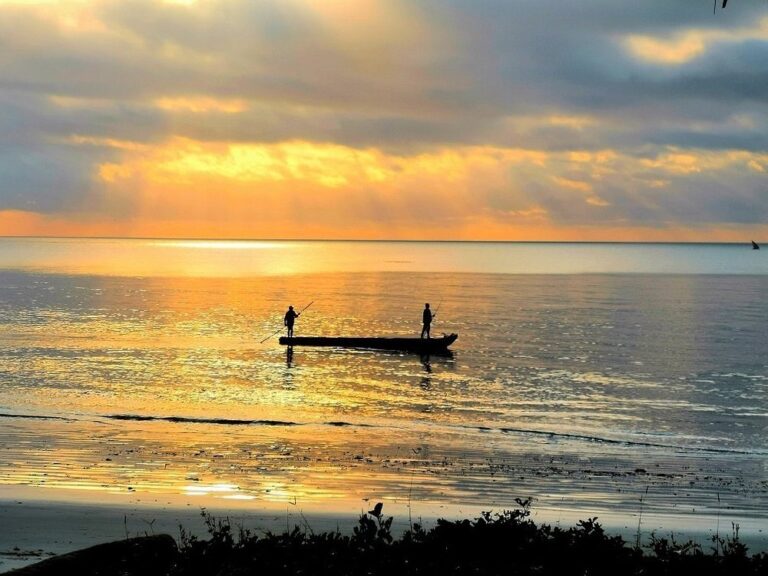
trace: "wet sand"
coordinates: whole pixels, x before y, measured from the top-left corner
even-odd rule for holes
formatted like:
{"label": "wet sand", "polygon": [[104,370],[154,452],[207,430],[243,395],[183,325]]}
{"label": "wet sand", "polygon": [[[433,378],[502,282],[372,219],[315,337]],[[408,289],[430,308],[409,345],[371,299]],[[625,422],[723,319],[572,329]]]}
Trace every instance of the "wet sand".
{"label": "wet sand", "polygon": [[97,544],[139,535],[168,533],[178,540],[181,526],[188,532],[205,538],[207,532],[201,512],[204,509],[216,518],[229,518],[234,526],[244,526],[257,532],[278,531],[297,525],[317,531],[349,529],[356,520],[355,515],[314,514],[289,507],[256,508],[204,497],[173,497],[155,498],[144,495],[107,495],[67,490],[6,486],[0,486],[0,516],[3,520],[0,530],[0,573],[39,561],[56,554],[62,554]]}
{"label": "wet sand", "polygon": [[644,543],[652,533],[695,539],[707,548],[712,534],[731,535],[734,522],[752,550],[768,550],[768,489],[762,456],[745,453],[630,444],[524,430],[418,426],[406,429],[338,423],[291,425],[276,422],[258,423],[96,418],[3,417],[3,442],[0,454],[0,509],[4,520],[0,535],[0,571],[46,556],[136,534],[166,532],[178,537],[178,525],[204,535],[201,508],[255,530],[282,530],[297,524],[316,530],[351,529],[360,513],[381,500],[386,514],[396,516],[395,528],[406,529],[410,521],[473,517],[482,511],[516,508],[515,498],[533,499],[532,517],[536,522],[572,526],[579,520],[597,516],[602,524],[633,544],[639,527]]}

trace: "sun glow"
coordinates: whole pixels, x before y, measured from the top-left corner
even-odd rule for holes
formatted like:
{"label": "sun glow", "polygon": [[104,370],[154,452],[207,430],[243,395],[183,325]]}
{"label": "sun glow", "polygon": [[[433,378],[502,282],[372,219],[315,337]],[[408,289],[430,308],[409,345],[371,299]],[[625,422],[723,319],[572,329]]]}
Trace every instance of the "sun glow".
{"label": "sun glow", "polygon": [[162,247],[170,247],[186,249],[221,250],[270,250],[284,248],[286,244],[276,242],[248,240],[157,240],[150,243]]}
{"label": "sun glow", "polygon": [[[576,203],[591,211],[605,213],[617,190],[643,204],[647,191],[669,189],[676,177],[732,172],[762,174],[768,167],[767,154],[735,150],[728,152],[667,147],[654,156],[623,154],[614,149],[553,151],[487,146],[446,147],[404,155],[381,149],[299,141],[268,143],[212,143],[177,137],[152,146],[128,140],[78,135],[68,141],[74,147],[97,147],[110,152],[111,159],[95,168],[93,203],[117,207],[129,216],[116,219],[101,218],[91,213],[47,215],[21,210],[0,211],[0,224],[8,234],[124,236],[159,238],[284,239],[288,238],[521,239],[670,239],[668,229],[625,228],[626,222],[596,227],[565,227],[539,197],[537,190],[545,190],[565,203]],[[690,232],[679,228],[679,238],[690,238]],[[717,232],[709,228],[704,234],[710,237]]]}

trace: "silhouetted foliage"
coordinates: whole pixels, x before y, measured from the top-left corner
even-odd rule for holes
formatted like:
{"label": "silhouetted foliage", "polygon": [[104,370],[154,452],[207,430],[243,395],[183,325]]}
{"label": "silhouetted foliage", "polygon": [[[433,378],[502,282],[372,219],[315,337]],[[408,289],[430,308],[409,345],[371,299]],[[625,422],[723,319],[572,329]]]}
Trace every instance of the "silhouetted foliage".
{"label": "silhouetted foliage", "polygon": [[182,530],[179,560],[172,572],[173,576],[237,576],[249,574],[377,575],[400,576],[436,574],[465,575],[628,575],[667,575],[692,573],[698,576],[721,575],[755,575],[768,573],[768,557],[765,553],[749,556],[746,548],[738,539],[738,526],[730,538],[717,538],[711,553],[705,553],[700,546],[691,542],[681,543],[652,535],[648,552],[629,546],[620,536],[608,536],[594,517],[568,529],[546,525],[536,526],[530,518],[530,500],[517,500],[520,508],[495,514],[488,512],[473,520],[440,521],[428,531],[416,523],[397,540],[391,534],[392,517],[384,517],[380,504],[361,518],[350,536],[336,532],[309,534],[298,527],[282,534],[269,533],[260,537],[240,528],[236,538],[228,520],[218,522],[205,514],[210,540],[200,540]]}

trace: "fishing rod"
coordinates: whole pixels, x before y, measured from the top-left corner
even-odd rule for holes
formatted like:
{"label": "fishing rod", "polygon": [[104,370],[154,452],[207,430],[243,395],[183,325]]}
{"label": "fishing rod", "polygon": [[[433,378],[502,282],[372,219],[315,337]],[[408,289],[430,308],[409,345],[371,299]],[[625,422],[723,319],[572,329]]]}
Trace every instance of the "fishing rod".
{"label": "fishing rod", "polygon": [[[276,335],[284,329],[281,327],[276,331],[260,341],[259,343],[263,343],[265,342]],[[314,300],[313,300],[300,311],[297,313],[297,317],[298,316],[310,307],[314,302]]]}

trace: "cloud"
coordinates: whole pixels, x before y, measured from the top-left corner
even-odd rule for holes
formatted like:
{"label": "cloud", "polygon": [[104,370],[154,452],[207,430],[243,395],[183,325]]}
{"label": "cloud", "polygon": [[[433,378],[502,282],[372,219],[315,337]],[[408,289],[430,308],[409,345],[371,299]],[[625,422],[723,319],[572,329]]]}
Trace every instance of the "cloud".
{"label": "cloud", "polygon": [[68,2],[0,2],[0,207],[16,227],[93,230],[112,226],[116,233],[169,229],[182,235],[236,229],[239,235],[257,236],[290,229],[292,234],[343,237],[361,235],[517,237],[521,230],[574,231],[637,229],[689,237],[692,230],[755,224],[764,216],[768,116],[764,102],[768,81],[768,17],[762,4],[745,4],[715,15],[697,3],[533,0],[514,2],[367,0],[352,3],[297,0],[150,1],[80,0]]}
{"label": "cloud", "polygon": [[631,55],[641,60],[662,65],[677,66],[703,56],[711,51],[728,44],[741,44],[752,41],[763,42],[768,42],[768,16],[760,20],[757,24],[749,27],[733,29],[691,29],[664,37],[631,34],[625,40],[625,45]]}

